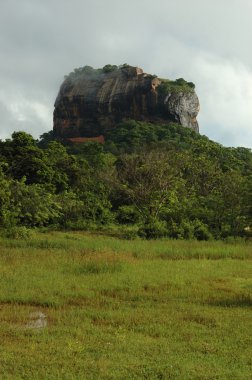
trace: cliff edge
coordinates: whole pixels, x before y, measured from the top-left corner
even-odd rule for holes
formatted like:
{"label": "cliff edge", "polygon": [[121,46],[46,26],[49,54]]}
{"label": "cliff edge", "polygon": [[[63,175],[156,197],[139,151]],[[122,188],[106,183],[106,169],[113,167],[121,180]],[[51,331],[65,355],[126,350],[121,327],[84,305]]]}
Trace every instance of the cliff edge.
{"label": "cliff edge", "polygon": [[199,101],[194,89],[194,84],[181,78],[174,81],[159,78],[153,75],[144,73],[141,68],[125,65],[119,66],[106,65],[103,69],[97,69],[87,66],[75,70],[67,76],[61,86],[55,103],[54,116],[54,131],[56,135],[63,138],[90,137],[102,135],[114,128],[118,122],[127,119],[131,119],[163,124],[174,122],[198,132],[199,128],[196,118],[199,111]]}

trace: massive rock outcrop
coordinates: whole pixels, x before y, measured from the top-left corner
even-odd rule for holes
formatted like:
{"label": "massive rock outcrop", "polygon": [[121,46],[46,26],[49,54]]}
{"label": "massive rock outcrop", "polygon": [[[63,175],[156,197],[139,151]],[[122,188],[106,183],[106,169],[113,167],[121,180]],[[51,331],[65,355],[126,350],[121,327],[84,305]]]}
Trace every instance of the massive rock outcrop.
{"label": "massive rock outcrop", "polygon": [[199,102],[192,83],[187,82],[181,78],[175,81],[165,80],[143,72],[141,68],[125,65],[120,67],[107,65],[102,69],[94,69],[88,66],[76,70],[68,75],[62,84],[55,103],[54,118],[54,131],[57,136],[65,138],[93,137],[103,135],[115,127],[118,122],[127,119],[133,119],[163,124],[171,122],[175,122],[198,132],[198,124],[196,119],[199,109]]}

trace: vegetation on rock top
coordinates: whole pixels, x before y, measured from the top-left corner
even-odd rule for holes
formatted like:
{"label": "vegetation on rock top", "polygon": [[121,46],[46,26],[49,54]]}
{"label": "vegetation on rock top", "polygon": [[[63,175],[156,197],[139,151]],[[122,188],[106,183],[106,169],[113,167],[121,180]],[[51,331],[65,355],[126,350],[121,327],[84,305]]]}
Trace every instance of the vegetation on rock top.
{"label": "vegetation on rock top", "polygon": [[159,79],[161,80],[161,84],[157,87],[158,93],[161,95],[163,95],[176,92],[194,92],[195,86],[195,84],[191,82],[188,82],[182,78],[180,78],[173,81],[174,80],[163,79]]}
{"label": "vegetation on rock top", "polygon": [[[65,78],[75,82],[79,80],[82,76],[97,76],[103,74],[107,74],[120,69],[132,67],[126,63],[118,66],[116,65],[107,64],[102,68],[95,69],[90,66],[86,66],[74,69],[75,70],[65,76]],[[187,82],[184,78],[179,78],[175,80],[164,79],[158,78],[161,80],[161,84],[158,87],[158,91],[160,95],[166,94],[172,92],[193,92],[195,88],[194,82]],[[151,77],[155,79],[156,75],[149,75]]]}
{"label": "vegetation on rock top", "polygon": [[65,76],[65,79],[77,80],[83,76],[94,76],[102,74],[106,74],[117,70],[124,67],[129,67],[129,65],[128,64],[124,64],[119,66],[115,65],[107,64],[102,68],[100,68],[96,69],[91,66],[88,66],[88,65],[78,68],[74,69],[72,72]]}

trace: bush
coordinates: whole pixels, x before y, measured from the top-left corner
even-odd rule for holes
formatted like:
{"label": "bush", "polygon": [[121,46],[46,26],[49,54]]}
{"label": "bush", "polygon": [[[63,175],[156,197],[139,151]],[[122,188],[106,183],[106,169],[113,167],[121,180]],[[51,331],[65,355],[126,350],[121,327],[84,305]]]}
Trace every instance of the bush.
{"label": "bush", "polygon": [[195,84],[192,82],[187,82],[187,85],[193,89],[195,89]]}
{"label": "bush", "polygon": [[139,228],[138,235],[143,238],[150,239],[157,239],[162,237],[167,236],[167,227],[166,222],[157,220],[153,220],[147,222]]}
{"label": "bush", "polygon": [[210,240],[214,238],[208,229],[208,228],[204,223],[197,219],[193,221],[186,219],[187,220],[183,220],[179,223],[177,223],[173,221],[169,224],[168,229],[168,236],[172,238],[179,239],[185,239]]}
{"label": "bush", "polygon": [[121,224],[134,224],[138,222],[139,220],[139,215],[133,205],[123,205],[118,208],[116,219]]}
{"label": "bush", "polygon": [[168,236],[175,239],[184,239],[185,232],[183,227],[181,223],[177,223],[173,221],[171,221],[168,226]]}
{"label": "bush", "polygon": [[122,232],[122,237],[125,239],[129,240],[133,240],[139,237],[138,233],[139,229],[135,224],[134,226],[126,227],[125,226]]}
{"label": "bush", "polygon": [[22,226],[18,227],[13,227],[7,230],[7,229],[3,231],[3,236],[7,238],[14,239],[27,239],[31,238],[32,234],[32,231],[26,227],[25,226]]}
{"label": "bush", "polygon": [[103,70],[104,73],[107,73],[112,72],[118,69],[119,68],[115,65],[108,64],[104,66],[102,70]]}
{"label": "bush", "polygon": [[195,231],[193,223],[188,220],[183,220],[181,224],[181,228],[183,231],[183,238],[185,239],[189,239],[189,240],[194,238],[195,237],[194,233]]}
{"label": "bush", "polygon": [[212,234],[211,233],[208,228],[208,226],[204,224],[204,223],[199,220],[195,220],[194,223],[194,235],[197,240],[212,240],[213,238]]}

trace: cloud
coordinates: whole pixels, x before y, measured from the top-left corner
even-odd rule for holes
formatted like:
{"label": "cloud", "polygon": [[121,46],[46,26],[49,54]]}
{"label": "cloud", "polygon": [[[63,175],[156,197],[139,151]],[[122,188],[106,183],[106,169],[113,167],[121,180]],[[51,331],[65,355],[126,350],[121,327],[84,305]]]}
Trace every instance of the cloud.
{"label": "cloud", "polygon": [[4,94],[0,91],[0,103],[1,125],[1,138],[4,139],[9,137],[15,131],[25,131],[31,134],[36,138],[45,131],[49,129],[48,126],[52,125],[52,120],[51,109],[46,105],[42,102],[37,101],[32,98],[30,99],[21,95],[13,94],[9,93],[7,97],[6,91]]}
{"label": "cloud", "polygon": [[129,0],[123,3],[116,0],[71,0],[1,0],[0,27],[0,47],[1,51],[0,70],[0,139],[10,135],[13,131],[19,129],[27,130],[37,136],[52,128],[53,104],[63,77],[75,68],[87,65],[101,67],[108,63],[115,64],[127,63],[140,66],[147,72],[174,79],[180,77],[195,82],[201,105],[199,120],[202,132],[225,145],[241,145],[252,146],[251,115],[251,83],[252,51],[249,47],[252,30],[251,18],[252,6],[251,0],[175,0]]}
{"label": "cloud", "polygon": [[200,123],[203,127],[201,131],[213,139],[217,140],[229,145],[252,147],[252,135],[251,131],[252,119],[252,71],[242,63],[236,60],[232,61],[221,59],[217,57],[206,55],[196,57],[195,66],[198,78],[198,91],[201,102],[201,113],[199,119]]}

